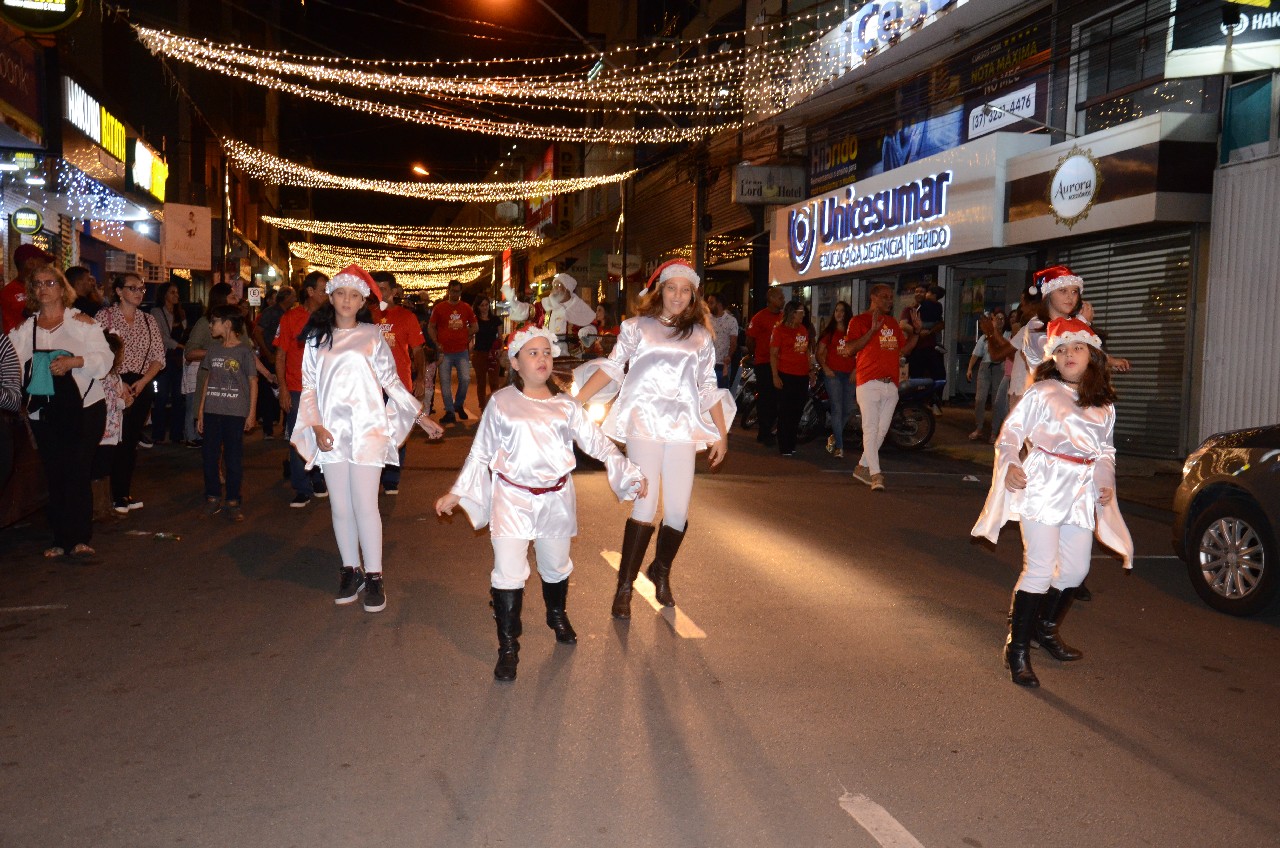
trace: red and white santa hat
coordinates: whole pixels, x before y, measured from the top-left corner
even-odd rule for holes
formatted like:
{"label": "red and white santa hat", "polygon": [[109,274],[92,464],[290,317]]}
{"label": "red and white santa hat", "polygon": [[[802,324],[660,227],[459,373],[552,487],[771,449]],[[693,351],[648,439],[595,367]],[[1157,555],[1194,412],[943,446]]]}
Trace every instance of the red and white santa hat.
{"label": "red and white santa hat", "polygon": [[367,298],[377,285],[368,272],[356,264],[351,264],[340,271],[331,278],[326,286],[326,293],[330,295],[339,288],[354,288]]}
{"label": "red and white santa hat", "polygon": [[1084,286],[1082,278],[1074,274],[1066,265],[1054,265],[1036,272],[1033,278],[1033,282],[1028,290],[1030,294],[1034,295],[1038,293],[1043,296],[1047,296],[1052,291],[1067,287],[1076,286],[1082,294]]}
{"label": "red and white santa hat", "polygon": [[646,294],[653,289],[655,284],[660,284],[670,279],[679,277],[690,280],[696,289],[700,287],[700,278],[692,266],[684,259],[672,259],[657,267],[649,280],[643,293]]}
{"label": "red and white santa hat", "polygon": [[1083,342],[1101,350],[1102,344],[1100,337],[1092,330],[1089,324],[1077,318],[1055,318],[1048,323],[1045,345],[1045,356],[1051,356],[1056,349],[1062,345],[1077,342]]}

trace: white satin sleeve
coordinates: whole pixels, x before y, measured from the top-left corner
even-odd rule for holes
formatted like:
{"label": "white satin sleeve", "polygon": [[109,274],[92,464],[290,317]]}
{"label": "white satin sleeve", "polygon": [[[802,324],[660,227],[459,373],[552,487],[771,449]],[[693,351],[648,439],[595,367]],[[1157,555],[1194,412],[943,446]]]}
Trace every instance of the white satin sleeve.
{"label": "white satin sleeve", "polygon": [[477,531],[490,523],[493,487],[491,464],[499,447],[500,440],[496,417],[496,406],[489,404],[482,414],[471,448],[458,477],[449,491],[459,497],[459,502],[474,527]]}
{"label": "white satin sleeve", "polygon": [[323,425],[319,409],[318,394],[319,350],[312,340],[308,340],[303,346],[303,354],[301,367],[302,377],[302,388],[298,403],[298,412],[290,440],[308,469],[314,466],[319,453],[318,447],[312,427]]}
{"label": "white satin sleeve", "polygon": [[570,412],[569,424],[573,432],[575,441],[584,452],[602,462],[611,488],[619,501],[634,500],[638,495],[638,491],[645,478],[639,467],[628,459],[589,417],[576,402]]}
{"label": "white satin sleeve", "polygon": [[397,372],[393,354],[384,337],[380,333],[374,345],[373,360],[374,371],[387,398],[385,408],[392,441],[397,448],[406,441],[422,408],[421,403],[406,389]]}
{"label": "white satin sleeve", "polygon": [[699,412],[707,414],[718,406],[721,408],[726,430],[720,434],[722,438],[727,436],[728,429],[736,418],[736,404],[730,391],[718,387],[714,367],[716,360],[713,334],[708,334],[707,342],[698,350],[697,372],[699,403]]}
{"label": "white satin sleeve", "polygon": [[639,338],[638,326],[633,318],[621,323],[615,345],[608,356],[590,360],[574,369],[573,378],[576,394],[598,370],[608,374],[611,382],[599,390],[590,400],[606,404],[616,398],[625,377],[626,367],[637,349]]}
{"label": "white satin sleeve", "polygon": [[1010,492],[1006,487],[1008,472],[1011,466],[1021,467],[1020,453],[1026,437],[1028,419],[1037,416],[1038,395],[1029,392],[1009,413],[1005,420],[998,437],[995,452],[991,487],[979,517],[971,532],[972,536],[985,538],[996,543],[1001,528],[1006,522],[1019,516],[1024,490]]}

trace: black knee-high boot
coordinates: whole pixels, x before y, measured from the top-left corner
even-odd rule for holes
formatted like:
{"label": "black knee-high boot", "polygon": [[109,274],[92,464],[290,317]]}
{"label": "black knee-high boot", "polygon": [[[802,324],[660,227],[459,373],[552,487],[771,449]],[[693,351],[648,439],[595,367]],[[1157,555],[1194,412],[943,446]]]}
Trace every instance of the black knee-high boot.
{"label": "black knee-high boot", "polygon": [[685,528],[677,531],[664,523],[658,528],[655,550],[655,559],[645,572],[655,587],[655,596],[661,605],[665,607],[675,606],[675,602],[671,592],[669,579],[673,561],[680,547],[688,527],[687,520]]}
{"label": "black knee-high boot", "polygon": [[542,582],[542,592],[546,608],[546,624],[556,633],[556,641],[560,643],[573,644],[577,639],[576,634],[566,614],[567,593],[569,581],[567,577],[562,581],[555,583]]}
{"label": "black knee-high boot", "polygon": [[494,669],[495,680],[506,682],[516,680],[519,645],[518,639],[522,632],[521,619],[523,589],[506,590],[491,588],[491,595],[499,645],[497,663]]}
{"label": "black knee-high boot", "polygon": [[1003,653],[1004,664],[1010,670],[1012,681],[1017,685],[1034,688],[1040,685],[1029,658],[1030,642],[1035,625],[1036,613],[1044,594],[1015,591],[1013,596],[1010,617],[1010,631]]}
{"label": "black knee-high boot", "polygon": [[650,524],[639,522],[629,518],[626,522],[616,591],[611,613],[615,619],[629,619],[633,583],[638,573],[654,531],[654,527]]}
{"label": "black knee-high boot", "polygon": [[1032,640],[1058,661],[1074,661],[1082,658],[1082,652],[1063,642],[1058,634],[1059,628],[1068,610],[1075,595],[1075,589],[1071,588],[1062,589],[1050,588],[1039,605]]}

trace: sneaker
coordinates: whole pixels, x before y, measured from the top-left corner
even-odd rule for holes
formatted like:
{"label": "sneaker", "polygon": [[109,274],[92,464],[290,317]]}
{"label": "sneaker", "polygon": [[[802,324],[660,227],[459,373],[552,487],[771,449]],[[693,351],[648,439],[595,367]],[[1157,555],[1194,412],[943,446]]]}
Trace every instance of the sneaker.
{"label": "sneaker", "polygon": [[975,430],[969,434],[968,439],[971,441],[978,441],[982,439],[982,430]]}
{"label": "sneaker", "polygon": [[228,520],[234,523],[242,523],[245,519],[240,503],[233,503],[229,502],[226,507],[227,515]]}
{"label": "sneaker", "polygon": [[832,455],[836,458],[843,458],[844,454],[843,449],[839,448],[835,448]]}
{"label": "sneaker", "polygon": [[321,479],[313,481],[313,492],[316,497],[323,499],[328,497],[327,484]]}
{"label": "sneaker", "polygon": [[872,474],[871,476],[870,487],[871,491],[881,491],[885,489],[884,480],[884,474]]}
{"label": "sneaker", "polygon": [[113,501],[112,510],[121,515],[127,515],[129,511],[129,505],[126,499],[117,499]]}
{"label": "sneaker", "polygon": [[859,464],[852,474],[852,478],[866,485],[871,485],[873,481],[872,476],[867,466]]}
{"label": "sneaker", "polygon": [[304,508],[310,503],[310,497],[302,494],[296,494],[290,503],[290,508]]}
{"label": "sneaker", "polygon": [[203,511],[203,514],[206,518],[214,516],[222,510],[223,506],[221,499],[214,497],[207,497]]}
{"label": "sneaker", "polygon": [[130,511],[143,508],[144,502],[136,500],[131,497],[126,497],[124,500],[127,506]]}
{"label": "sneaker", "polygon": [[464,409],[458,409],[457,412],[457,417],[461,420],[468,420],[469,416]]}
{"label": "sneaker", "polygon": [[828,437],[826,445],[826,449],[828,453],[834,453],[835,449],[835,438],[834,433]]}
{"label": "sneaker", "polygon": [[440,422],[442,424],[451,424],[456,423],[456,418],[453,412],[447,412],[441,417]]}
{"label": "sneaker", "polygon": [[383,488],[383,493],[387,495],[398,495],[399,491],[398,485],[393,486],[388,486]]}
{"label": "sneaker", "polygon": [[148,449],[154,448],[154,443],[151,437],[143,435],[139,437],[137,445],[139,448]]}
{"label": "sneaker", "polygon": [[198,449],[202,448],[203,442],[203,438],[198,438],[184,442],[184,446],[191,449]]}
{"label": "sneaker", "polygon": [[386,598],[383,586],[383,578],[381,572],[366,575],[365,582],[365,595],[363,607],[366,612],[379,612],[386,608]]}
{"label": "sneaker", "polygon": [[364,571],[358,568],[343,566],[341,570],[340,586],[334,603],[338,605],[345,605],[355,601],[359,593],[366,585]]}

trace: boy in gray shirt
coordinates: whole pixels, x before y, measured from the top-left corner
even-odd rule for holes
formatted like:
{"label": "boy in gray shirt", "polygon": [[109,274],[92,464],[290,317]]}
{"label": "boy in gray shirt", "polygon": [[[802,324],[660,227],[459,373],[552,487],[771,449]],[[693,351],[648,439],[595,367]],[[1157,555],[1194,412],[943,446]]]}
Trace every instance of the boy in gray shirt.
{"label": "boy in gray shirt", "polygon": [[[238,307],[225,305],[212,308],[209,317],[211,335],[217,343],[210,347],[204,361],[208,374],[200,398],[196,427],[203,437],[203,455],[206,502],[205,515],[210,517],[225,509],[230,520],[240,523],[244,518],[241,508],[241,485],[243,477],[243,435],[254,428],[257,393],[255,354],[251,348],[240,343],[246,328]],[[225,470],[225,502],[219,472],[221,465]]]}

